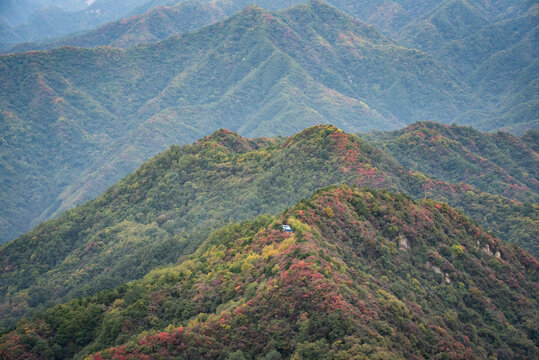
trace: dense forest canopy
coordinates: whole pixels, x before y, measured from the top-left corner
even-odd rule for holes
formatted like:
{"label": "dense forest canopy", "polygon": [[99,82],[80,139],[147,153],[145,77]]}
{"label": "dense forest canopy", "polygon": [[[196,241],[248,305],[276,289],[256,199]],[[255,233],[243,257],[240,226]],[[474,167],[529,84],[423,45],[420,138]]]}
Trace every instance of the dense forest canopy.
{"label": "dense forest canopy", "polygon": [[[355,2],[332,1],[337,8],[315,0],[281,11],[267,11],[240,1],[182,2],[150,11],[49,46],[87,46],[88,50],[70,47],[0,56],[0,103],[0,170],[0,196],[5,200],[0,212],[0,243],[15,238],[41,222],[96,196],[142,163],[173,144],[187,144],[222,127],[247,136],[290,135],[314,124],[332,123],[346,131],[396,130],[416,121],[432,120],[470,124],[482,130],[503,129],[520,135],[530,128],[537,129],[536,50],[534,39],[538,6],[532,2],[434,1]],[[293,5],[295,1],[260,2],[273,9]],[[121,50],[100,45],[128,47]]]}
{"label": "dense forest canopy", "polygon": [[221,359],[225,360],[330,359],[539,359],[539,259],[539,233],[538,2],[527,0],[130,0],[5,0],[0,3],[0,359]]}
{"label": "dense forest canopy", "polygon": [[[76,297],[85,296],[142,277],[153,268],[171,263],[195,250],[211,231],[227,223],[250,219],[262,214],[272,214],[285,209],[323,186],[346,183],[352,185],[391,189],[419,198],[432,198],[444,201],[456,207],[501,238],[518,244],[537,254],[536,234],[539,221],[539,209],[537,203],[512,200],[499,194],[486,192],[467,184],[446,182],[403,167],[396,160],[365,140],[329,125],[311,127],[291,137],[247,139],[227,130],[220,130],[190,145],[174,146],[146,163],[95,199],[64,213],[57,219],[47,221],[26,234],[0,247],[0,261],[3,281],[0,285],[0,313],[5,327],[21,317]],[[518,199],[535,193],[522,185],[521,192],[507,192]],[[426,131],[432,124],[417,124],[419,131]]]}
{"label": "dense forest canopy", "polygon": [[[417,202],[405,195],[346,186],[325,188],[277,216],[266,216],[224,227],[211,234],[198,250],[178,265],[155,270],[141,280],[54,307],[19,325],[0,339],[0,356],[32,358],[84,358],[91,354],[90,359],[205,358],[223,359],[282,358],[307,359],[369,359],[373,358],[418,359],[514,358],[533,359],[537,357],[537,259],[514,245],[508,245],[488,234],[469,219],[445,204],[427,200]],[[281,232],[282,223],[290,224],[293,232]]]}

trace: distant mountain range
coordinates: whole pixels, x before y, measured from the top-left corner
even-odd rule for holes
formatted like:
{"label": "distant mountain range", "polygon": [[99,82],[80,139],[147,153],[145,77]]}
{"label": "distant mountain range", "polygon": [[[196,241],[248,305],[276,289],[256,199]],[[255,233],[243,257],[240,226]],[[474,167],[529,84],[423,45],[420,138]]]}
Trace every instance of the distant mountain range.
{"label": "distant mountain range", "polygon": [[[16,328],[0,337],[0,356],[9,359],[71,358],[106,359],[202,358],[223,359],[351,359],[385,358],[406,359],[537,358],[536,320],[539,314],[536,294],[539,263],[532,255],[500,241],[446,204],[430,201],[414,201],[407,196],[343,185],[322,189],[277,216],[265,216],[224,227],[211,234],[195,253],[176,265],[156,269],[140,280],[54,307],[18,324]],[[316,146],[332,141],[341,152],[353,151],[339,148],[346,135],[334,132],[313,140]],[[236,142],[225,142],[240,152],[263,144],[235,138]],[[103,250],[103,239],[117,232],[112,229],[86,246],[86,252]],[[280,144],[283,149],[298,147],[312,130]],[[164,169],[166,165],[162,156],[151,163],[152,167]],[[219,147],[204,141],[204,152]],[[158,178],[144,177],[142,188]],[[149,163],[137,173],[150,175]],[[197,161],[194,153],[190,159],[174,158],[179,162]],[[281,224],[290,224],[292,232],[282,232]],[[150,236],[159,230],[146,228],[143,232]],[[239,156],[249,162],[249,151]],[[73,277],[84,277],[84,272],[76,272]],[[226,171],[224,165],[214,175]],[[234,171],[235,165],[229,164],[228,171]],[[233,140],[228,134],[220,140]],[[232,154],[224,151],[220,159]],[[116,199],[126,195],[115,193]],[[302,164],[295,161],[288,166]]]}
{"label": "distant mountain range", "polygon": [[250,0],[5,0],[0,5],[0,86],[0,359],[267,359],[538,359],[539,220],[538,3],[530,0],[331,0],[327,1],[261,0],[252,5]]}
{"label": "distant mountain range", "polygon": [[[483,86],[478,94],[467,79],[434,55],[404,47],[376,31],[372,26],[363,24],[323,3],[315,1],[285,11],[269,12],[253,6],[228,19],[195,32],[174,36],[159,42],[122,49],[101,48],[83,49],[66,48],[0,56],[0,80],[5,91],[0,94],[1,145],[0,164],[4,175],[0,180],[0,193],[6,204],[0,211],[0,227],[3,233],[2,241],[14,238],[38,223],[99,194],[108,186],[152,156],[174,143],[186,144],[223,126],[247,136],[289,135],[316,123],[332,123],[348,131],[360,131],[397,129],[415,121],[429,119],[445,122],[461,121],[482,125],[481,129],[503,128],[518,131],[536,127],[534,54],[521,57],[523,69],[511,73],[518,74],[518,81],[508,75],[497,82],[512,86],[489,97],[482,96],[493,88],[487,83],[494,81],[490,66],[480,67],[472,78]],[[129,43],[141,33],[137,29],[150,29],[148,40],[160,39],[160,31],[151,30],[155,24],[172,24],[176,17],[167,14],[177,10],[182,19],[194,19],[191,26],[197,27],[200,12],[208,16],[199,23],[215,21],[230,11],[205,3],[186,3],[180,6],[152,10],[145,15],[126,20],[134,34],[121,29],[121,21],[86,36],[94,37],[92,47],[103,39]],[[527,11],[511,11],[532,23],[532,7]],[[406,19],[422,16],[410,3]],[[510,15],[488,15],[484,18],[503,21]],[[401,29],[406,21],[395,21],[402,25],[388,25],[383,29]],[[358,14],[367,9],[350,5],[349,10]],[[172,31],[163,31],[163,37],[182,29],[171,25]],[[522,41],[515,35],[502,46]],[[529,115],[513,117],[515,108]],[[501,100],[502,108],[493,105],[497,96]],[[524,24],[518,34],[526,34]]]}
{"label": "distant mountain range", "polygon": [[89,3],[96,2],[91,0],[4,0],[0,5],[0,22],[9,26],[14,27],[27,21],[35,12],[49,7],[56,6],[67,11],[74,11],[81,10],[88,6]]}
{"label": "distant mountain range", "polygon": [[[441,1],[425,0],[411,1],[407,0],[387,1],[382,2],[371,0],[352,1],[344,0],[328,0],[328,3],[362,21],[374,25],[385,34],[426,50],[421,44],[428,43],[439,48],[449,41],[468,37],[487,25],[514,19],[527,13],[534,5],[534,1],[520,1],[501,0],[486,2],[479,0],[445,0]],[[124,31],[130,37],[129,41],[116,41],[113,46],[124,46],[135,43],[142,43],[163,39],[174,34],[209,24],[215,15],[220,19],[233,14],[249,5],[258,5],[269,10],[276,10],[302,3],[302,0],[185,0],[174,0],[131,1],[119,3],[105,0],[85,2],[88,7],[83,13],[95,13],[98,8],[101,15],[100,20],[92,19],[93,23],[103,22],[111,18],[102,16],[112,7],[116,6],[113,16],[120,17],[129,9],[134,17],[111,23],[98,30],[57,41],[24,44],[16,49],[28,49],[47,48],[64,44],[87,47],[101,45],[113,44],[110,38],[117,36]],[[73,19],[72,23],[64,19],[54,20],[64,28],[74,27],[72,32],[89,27],[88,20]],[[47,23],[45,12],[42,18],[35,13],[33,23],[24,25],[31,28],[47,27],[39,22]],[[10,6],[6,6],[4,10],[5,15],[14,12],[15,2]],[[42,5],[33,8],[42,9],[48,4],[45,0]],[[60,3],[56,5],[65,10],[67,4]],[[33,37],[39,39],[44,37],[43,32]],[[55,29],[50,29],[49,32],[58,32],[58,24]],[[96,37],[97,33],[101,34],[99,44]],[[158,22],[155,11],[161,13]],[[77,18],[78,14],[70,14],[72,18]],[[31,8],[24,11],[30,14]],[[63,35],[67,35],[64,29]]]}
{"label": "distant mountain range", "polygon": [[[448,183],[405,168],[381,150],[358,137],[331,126],[315,126],[288,138],[262,138],[250,140],[229,131],[221,130],[191,145],[172,147],[148,162],[95,199],[62,214],[56,219],[45,222],[26,234],[0,247],[1,282],[0,287],[0,311],[1,325],[7,328],[20,318],[76,297],[92,295],[141,277],[154,268],[172,263],[195,250],[211,231],[225,224],[283,210],[322,187],[334,184],[345,184],[390,189],[419,198],[427,197],[444,201],[459,209],[500,238],[517,243],[537,255],[536,231],[539,225],[539,208],[536,202],[521,202],[481,191],[469,185]],[[518,198],[530,196],[529,201],[538,196],[523,183],[514,190],[492,185],[488,190],[499,190]],[[407,130],[412,138],[423,139],[419,134],[426,133],[425,143],[430,144],[430,131],[437,126],[419,124]],[[491,172],[488,178],[505,180],[505,173]],[[439,133],[470,132],[459,128],[445,128]],[[433,231],[434,238],[443,235]],[[482,148],[482,142],[477,140],[477,147]],[[415,215],[408,212],[411,222]]]}
{"label": "distant mountain range", "polygon": [[72,1],[66,0],[57,1],[49,0],[3,0],[0,6],[0,45],[5,48],[19,42],[38,41],[48,41],[78,31],[85,31],[101,24],[115,20],[128,15],[149,0],[76,0]]}
{"label": "distant mountain range", "polygon": [[[482,107],[467,111],[454,120],[460,123],[468,123],[484,130],[500,128],[521,133],[530,127],[537,127],[537,45],[537,30],[539,5],[531,1],[510,1],[504,0],[492,2],[457,0],[431,1],[433,0],[383,2],[366,0],[357,2],[341,0],[330,0],[331,4],[364,22],[375,24],[377,28],[400,44],[426,52],[443,64],[445,68],[458,76],[464,86],[472,87],[476,96],[483,102]],[[195,0],[180,2],[153,1],[139,8],[138,12],[152,8],[147,13],[113,22],[92,31],[47,42],[19,44],[7,51],[21,51],[45,49],[62,46],[94,47],[99,46],[127,47],[133,45],[158,41],[179,33],[196,29],[231,15],[252,3],[244,0],[216,0],[212,1]],[[268,9],[276,9],[296,4],[301,1],[261,1],[255,2]],[[158,4],[167,4],[176,6],[151,8]]]}

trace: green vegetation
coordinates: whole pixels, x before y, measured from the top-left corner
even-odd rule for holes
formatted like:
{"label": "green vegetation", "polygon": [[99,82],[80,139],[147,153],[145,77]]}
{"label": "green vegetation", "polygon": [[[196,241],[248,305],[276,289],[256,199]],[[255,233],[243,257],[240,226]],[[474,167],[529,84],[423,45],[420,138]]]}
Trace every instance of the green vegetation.
{"label": "green vegetation", "polygon": [[103,25],[96,29],[80,34],[65,37],[52,41],[40,43],[22,43],[10,48],[8,52],[17,52],[47,49],[64,46],[90,47],[105,46],[119,47],[123,48],[134,45],[155,42],[186,31],[191,31],[225,18],[227,14],[220,8],[211,5],[207,2],[196,2],[188,1],[173,7],[158,7],[143,14],[119,20]]}
{"label": "green vegetation", "polygon": [[395,158],[403,166],[413,171],[419,171],[429,176],[451,182],[462,182],[472,185],[485,192],[502,195],[509,198],[535,203],[539,202],[539,155],[533,145],[534,140],[532,131],[521,138],[503,132],[483,133],[472,128],[454,125],[450,126],[429,122],[423,122],[410,125],[404,129],[392,132],[366,134],[361,136],[371,141]]}
{"label": "green vegetation", "polygon": [[[0,337],[0,357],[12,358],[138,359],[157,358],[276,359],[284,358],[303,359],[370,359],[375,358],[418,359],[507,358],[534,359],[538,354],[536,341],[538,309],[536,294],[539,263],[536,258],[513,245],[507,245],[485,232],[472,221],[445,204],[427,200],[416,202],[404,195],[345,186],[325,188],[276,217],[262,216],[250,221],[226,226],[211,234],[197,251],[178,265],[155,270],[140,280],[50,309],[18,324],[17,328]],[[280,232],[281,223],[289,223],[294,231],[289,233]]]}
{"label": "green vegetation", "polygon": [[[80,46],[150,44],[122,50],[107,48],[76,49],[66,48],[0,56],[0,82],[6,91],[0,92],[0,196],[4,201],[0,214],[0,243],[12,239],[43,221],[96,196],[146,160],[173,144],[187,144],[221,127],[249,136],[289,135],[315,124],[332,123],[347,131],[391,130],[424,119],[475,124],[482,129],[502,128],[520,132],[536,127],[533,31],[536,7],[518,3],[509,14],[501,4],[486,5],[479,1],[470,1],[464,5],[491,22],[488,26],[471,25],[470,33],[448,36],[442,48],[428,53],[407,48],[378,33],[372,26],[363,24],[323,3],[314,1],[283,11],[269,12],[257,7],[250,7],[229,19],[197,31],[154,42],[177,32],[193,29],[231,14],[246,5],[247,1],[182,2],[176,6],[156,9],[56,43]],[[375,23],[392,37],[417,19],[433,14],[428,20],[450,17],[444,11],[463,6],[429,1],[394,1],[404,12],[375,1],[356,3],[335,0],[331,3],[359,19]],[[283,7],[290,1],[260,2],[263,6]]]}
{"label": "green vegetation", "polygon": [[529,129],[521,138],[521,140],[528,146],[536,152],[539,152],[539,130],[535,130]]}
{"label": "green vegetation", "polygon": [[[389,89],[379,89],[375,94],[368,91],[383,77],[389,86],[402,83],[400,63],[407,58],[417,71],[409,91],[419,94],[438,94],[437,108],[445,108],[450,98],[447,80],[426,79],[444,72],[425,57],[395,45],[371,28],[361,24],[327,6],[318,3],[275,14],[256,8],[249,8],[233,18],[193,33],[149,45],[120,50],[107,48],[85,49],[63,48],[45,52],[17,54],[0,57],[0,81],[8,91],[0,93],[3,177],[0,196],[7,202],[0,215],[6,230],[3,241],[11,238],[36,224],[102,192],[105,188],[155,154],[174,143],[188,143],[222,126],[249,135],[267,135],[290,134],[327,119],[346,129],[357,131],[397,126],[394,116],[384,116],[360,99],[364,93],[377,103],[394,103],[394,96]],[[370,66],[373,77],[365,78],[366,64],[355,57],[354,53],[360,51],[386,59]],[[426,108],[400,106],[395,111],[416,119],[426,113],[435,101],[425,101]],[[355,74],[337,72],[350,66]],[[319,48],[316,54],[309,50],[315,42]],[[335,25],[329,28],[322,24],[330,20]]]}
{"label": "green vegetation", "polygon": [[112,288],[133,279],[139,278],[155,267],[168,264],[194,251],[209,232],[226,223],[252,218],[261,214],[281,211],[323,186],[343,183],[397,190],[418,198],[427,197],[441,200],[459,208],[479,223],[507,241],[517,242],[537,254],[536,234],[539,210],[536,204],[524,203],[482,192],[469,185],[449,183],[407,170],[386,154],[366,141],[331,126],[315,126],[288,138],[249,140],[229,131],[221,130],[191,145],[174,146],[148,162],[97,198],[63,214],[58,219],[45,222],[26,234],[0,247],[1,281],[0,288],[0,314],[5,328],[22,316],[72,298],[94,294],[100,290]]}
{"label": "green vegetation", "polygon": [[[100,19],[87,11],[74,17],[57,8],[42,11],[18,28],[46,35],[51,23],[58,35],[75,25],[81,29],[143,4],[134,13],[148,12],[49,43],[19,45],[18,49],[78,46],[0,56],[0,244],[0,263],[0,359],[140,359],[157,358],[282,359],[467,359],[471,358],[534,359],[539,358],[537,289],[539,210],[539,154],[537,80],[537,3],[525,0],[423,0],[365,1],[331,0],[345,14],[318,0],[276,12],[251,5],[227,20],[250,0],[136,0],[107,2],[98,0],[89,7],[108,6]],[[19,35],[0,13],[0,46]],[[262,0],[259,5],[280,8],[298,1]],[[472,128],[444,123],[464,123],[482,130],[505,130],[486,134]],[[294,231],[283,232],[280,225],[289,224]],[[354,19],[375,24],[381,31]],[[18,6],[35,6],[23,0]]]}
{"label": "green vegetation", "polygon": [[[184,32],[196,30],[206,25],[212,24],[236,13],[254,3],[248,0],[211,0],[169,1],[171,6],[160,6],[167,1],[159,0],[154,2],[151,6],[144,6],[148,11],[141,13],[142,6],[135,11],[140,14],[102,25],[96,29],[81,33],[72,34],[58,39],[39,42],[28,42],[20,43],[10,48],[5,52],[17,52],[48,49],[65,46],[87,47],[108,46],[124,48],[135,45],[156,42]],[[298,3],[302,1],[272,0],[256,2],[266,9],[277,9],[286,7],[291,3]]]}

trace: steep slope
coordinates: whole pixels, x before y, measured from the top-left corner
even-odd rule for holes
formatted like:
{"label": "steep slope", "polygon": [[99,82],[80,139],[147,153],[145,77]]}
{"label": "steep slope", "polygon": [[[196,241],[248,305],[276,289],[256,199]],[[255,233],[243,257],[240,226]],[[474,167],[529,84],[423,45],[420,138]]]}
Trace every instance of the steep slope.
{"label": "steep slope", "polygon": [[[197,252],[178,265],[154,271],[140,281],[132,282],[117,289],[55,307],[29,321],[24,321],[0,339],[0,355],[6,358],[42,358],[48,356],[82,358],[99,350],[90,359],[204,358],[225,359],[265,358],[334,359],[358,358],[433,359],[508,358],[535,359],[538,354],[535,320],[539,310],[536,297],[538,260],[515,246],[508,246],[482,230],[469,219],[447,205],[430,201],[413,202],[409,197],[388,192],[342,186],[324,189],[277,217],[266,216],[220,229],[211,235]],[[291,224],[293,233],[280,232],[281,223]]]}
{"label": "steep slope", "polygon": [[374,25],[384,33],[395,39],[400,39],[403,33],[407,33],[421,43],[424,39],[416,38],[414,32],[409,32],[409,28],[416,28],[420,31],[429,27],[433,32],[425,33],[426,37],[439,36],[444,39],[455,38],[462,36],[463,32],[473,27],[477,20],[482,21],[478,17],[492,23],[507,20],[522,15],[535,2],[527,0],[494,0],[490,1],[478,0],[443,0],[439,1],[427,0],[390,0],[386,1],[370,0],[355,1],[347,0],[330,0],[329,3],[363,21]]}
{"label": "steep slope", "polygon": [[442,61],[456,68],[459,73],[468,77],[489,58],[502,51],[509,49],[526,37],[537,25],[537,14],[539,7],[536,5],[531,7],[522,14],[502,21],[490,22],[479,30],[467,36],[447,42],[443,43],[439,50],[433,53]]}
{"label": "steep slope", "polygon": [[[205,0],[174,1],[156,0],[148,2],[134,10],[136,16],[119,20],[81,34],[75,34],[64,38],[38,42],[21,43],[5,51],[11,52],[46,49],[61,46],[79,46],[86,47],[112,45],[121,47],[160,40],[187,30],[193,30],[212,23],[216,19],[222,19],[226,16],[230,16],[250,5],[257,5],[269,10],[276,10],[306,2],[301,0]],[[382,9],[388,4],[381,4],[375,1],[350,2],[346,0],[330,0],[328,3],[363,21],[374,24],[383,30],[387,30],[387,23],[392,21],[404,23],[409,23],[413,18],[435,6],[435,2],[431,0],[418,1],[403,6],[414,8],[411,13],[406,14],[405,19],[395,20],[387,20],[391,17]],[[20,42],[20,33],[17,37]]]}
{"label": "steep slope", "polygon": [[11,205],[2,209],[0,215],[7,228],[1,240],[7,240],[29,229],[39,221],[96,195],[150,157],[174,143],[185,144],[221,127],[252,136],[289,135],[313,124],[331,122],[348,131],[367,131],[373,129],[393,129],[410,122],[434,117],[441,121],[448,121],[471,105],[452,78],[425,54],[396,45],[369,26],[361,24],[325,4],[313,2],[283,12],[270,13],[258,8],[250,8],[232,18],[201,30],[153,44],[121,50],[105,48],[87,49],[62,48],[49,51],[0,56],[0,82],[6,91],[0,92],[1,159],[6,171],[0,193]]}
{"label": "steep slope", "polygon": [[[472,123],[483,129],[493,129],[498,128],[516,132],[520,134],[529,129],[537,129],[539,125],[538,113],[539,105],[537,86],[539,82],[538,74],[539,64],[538,60],[539,52],[536,46],[539,36],[539,26],[536,25],[522,40],[510,47],[491,56],[478,67],[473,75],[473,80],[480,90],[483,97],[494,104],[500,103],[492,120],[488,122],[485,118]],[[534,22],[537,24],[539,8],[537,4]]]}
{"label": "steep slope", "polygon": [[[403,45],[426,52],[444,65],[443,69],[459,77],[461,90],[468,93],[471,88],[476,105],[474,109],[464,109],[454,120],[460,123],[469,124],[486,131],[501,129],[520,134],[531,128],[538,128],[537,110],[538,106],[536,50],[538,5],[531,1],[502,0],[498,1],[467,0],[377,1],[367,0],[359,2],[343,0],[330,0],[331,4],[360,20],[373,24]],[[194,29],[231,15],[251,2],[243,0],[195,0],[180,3],[173,7],[156,9],[143,15],[109,24],[86,34],[72,36],[52,42],[21,44],[7,51],[35,50],[67,45],[88,47],[100,45],[125,46],[156,41],[189,29]],[[269,9],[277,9],[295,4],[301,1],[280,1],[258,0],[257,4]],[[432,114],[428,116],[417,120],[433,120]]]}
{"label": "steep slope", "polygon": [[[163,0],[156,0],[148,2],[134,10],[134,14],[138,15],[107,24],[88,32],[50,41],[18,44],[8,52],[48,49],[59,46],[80,46],[85,47],[111,45],[123,47],[130,44],[150,42],[168,37],[188,29],[195,29],[211,23],[216,15],[220,19],[233,14],[250,5],[257,5],[269,10],[276,10],[304,3],[304,0],[191,0],[187,1]],[[344,0],[328,0],[327,3],[366,23],[372,24],[386,34],[396,37],[401,33],[401,29],[428,14],[437,7],[438,2],[431,0],[412,1],[408,0],[388,1],[364,0],[360,2]],[[481,9],[486,17],[489,12],[490,6]],[[156,22],[156,13],[160,13],[159,22]]]}
{"label": "steep slope", "polygon": [[528,130],[521,138],[522,141],[528,146],[536,152],[539,152],[539,130]]}
{"label": "steep slope", "polygon": [[100,46],[127,47],[138,44],[152,43],[187,31],[196,30],[233,15],[250,5],[256,4],[268,10],[275,10],[284,8],[304,2],[299,0],[290,1],[286,0],[264,0],[260,1],[240,0],[211,0],[167,1],[158,0],[146,4],[134,11],[139,14],[103,25],[95,29],[82,33],[78,33],[51,41],[20,43],[4,51],[7,52],[16,52],[47,49],[63,46],[92,47]]}
{"label": "steep slope", "polygon": [[452,184],[429,178],[421,173],[408,171],[380,150],[354,135],[347,134],[332,126],[316,126],[289,138],[248,140],[228,131],[222,130],[192,145],[171,148],[148,162],[97,198],[63,214],[58,219],[45,222],[30,232],[0,247],[0,273],[3,280],[0,286],[0,314],[4,328],[21,316],[74,297],[94,294],[100,290],[113,287],[142,276],[155,267],[167,264],[195,250],[210,231],[228,222],[251,218],[261,214],[281,211],[323,186],[344,183],[397,190],[420,198],[425,196],[446,201],[464,211],[486,227],[505,239],[519,243],[537,253],[535,238],[538,226],[539,208],[536,204],[522,203],[481,192],[466,184]]}
{"label": "steep slope", "polygon": [[483,191],[504,196],[522,201],[538,202],[539,192],[539,156],[531,144],[526,144],[524,139],[503,132],[491,133],[483,133],[472,128],[454,125],[450,126],[427,122],[411,124],[404,129],[392,132],[363,135],[368,139],[372,140],[396,159],[405,167],[413,171],[419,171],[429,176],[450,182],[463,182],[474,186]]}
{"label": "steep slope", "polygon": [[[509,0],[503,0],[488,2],[480,0],[444,0],[426,9],[422,15],[417,16],[400,29],[398,33],[394,33],[395,37],[407,45],[412,46],[431,53],[435,52],[452,41],[464,39],[484,31],[501,25],[507,22],[512,22],[518,26],[524,16],[531,8],[535,7],[533,2],[524,0],[513,1]],[[498,38],[494,38],[490,44],[486,43],[487,47],[500,46],[515,29],[513,28]],[[466,56],[456,61],[467,61]],[[469,56],[475,56],[471,52]]]}
{"label": "steep slope", "polygon": [[[362,21],[373,25],[387,35],[396,39],[401,39],[407,44],[426,50],[425,44],[437,47],[443,46],[447,41],[461,38],[488,24],[516,19],[528,10],[534,2],[505,0],[495,1],[470,0],[466,1],[454,0],[435,1],[431,0],[405,0],[389,1],[363,0],[359,2],[346,0],[328,0],[327,3]],[[114,22],[84,33],[44,42],[19,44],[10,51],[16,51],[46,49],[61,45],[82,46],[93,46],[115,44],[119,46],[136,43],[146,43],[167,37],[189,28],[194,29],[213,22],[213,16],[218,16],[221,20],[225,15],[230,16],[248,5],[258,5],[269,10],[277,10],[306,2],[302,0],[191,0],[187,1],[163,0],[155,0],[148,2],[132,11],[138,16]],[[159,23],[154,22],[156,11],[162,15]],[[129,29],[128,39],[123,39],[125,29]],[[433,37],[439,38],[440,42],[434,44]]]}

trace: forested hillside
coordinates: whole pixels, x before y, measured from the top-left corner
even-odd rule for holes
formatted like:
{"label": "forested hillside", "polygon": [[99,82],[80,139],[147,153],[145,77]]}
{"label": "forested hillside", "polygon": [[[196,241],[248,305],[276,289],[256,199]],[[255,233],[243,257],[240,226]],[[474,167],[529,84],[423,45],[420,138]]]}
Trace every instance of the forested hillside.
{"label": "forested hillside", "polygon": [[[441,1],[429,0],[406,0],[388,1],[362,0],[358,1],[338,0],[328,0],[327,3],[365,23],[373,24],[379,30],[393,38],[425,51],[430,50],[429,46],[439,48],[452,41],[464,39],[468,36],[498,28],[508,23],[513,23],[513,28],[505,27],[505,32],[491,38],[489,44],[495,47],[501,46],[524,26],[521,16],[529,17],[534,11],[533,2],[522,0],[513,1],[509,0],[486,2],[479,0],[466,1],[446,0]],[[232,15],[249,5],[257,5],[269,10],[276,10],[306,2],[302,0],[195,0],[188,1],[157,0],[147,2],[134,11],[137,15],[110,23],[85,33],[73,35],[51,41],[18,44],[12,51],[36,50],[68,45],[87,47],[110,45],[123,47],[131,44],[144,43],[160,40],[183,31],[195,29]],[[461,54],[455,61],[464,61],[476,55],[471,51],[469,54]]]}
{"label": "forested hillside", "polygon": [[[105,24],[95,29],[84,32],[69,35],[52,40],[37,42],[26,42],[20,43],[5,50],[7,52],[16,52],[47,49],[63,46],[92,47],[102,46],[123,47],[154,42],[188,31],[199,29],[204,26],[226,18],[242,10],[249,5],[258,4],[269,10],[274,10],[286,7],[292,3],[297,4],[301,1],[273,0],[260,1],[238,0],[231,1],[227,0],[198,0],[170,2],[159,0],[140,8],[137,12],[144,8],[149,8],[146,12]],[[166,4],[174,6],[161,6]]]}
{"label": "forested hillside", "polygon": [[439,121],[449,121],[460,112],[472,106],[453,78],[426,54],[397,45],[373,29],[322,3],[313,2],[274,14],[253,6],[229,19],[204,29],[148,45],[121,50],[105,48],[85,49],[67,48],[0,56],[0,82],[6,91],[0,93],[1,166],[3,174],[0,193],[6,204],[0,212],[4,241],[30,228],[38,222],[99,194],[108,186],[152,156],[175,143],[188,143],[223,126],[246,135],[266,135],[291,134],[311,125],[330,122],[346,130],[396,129],[408,123],[437,115]]}
{"label": "forested hillside", "polygon": [[[460,84],[461,89],[472,88],[475,98],[483,104],[472,111],[464,111],[455,121],[472,125],[483,130],[502,129],[512,132],[522,133],[531,127],[536,129],[538,106],[536,89],[537,75],[537,57],[536,42],[539,5],[532,1],[522,0],[503,0],[493,1],[471,0],[371,1],[327,0],[330,4],[363,22],[372,24],[400,44],[426,52],[444,65],[448,71],[459,77],[464,84]],[[211,0],[175,1],[156,0],[148,2],[134,10],[139,15],[114,22],[82,34],[78,33],[58,39],[33,43],[22,43],[6,51],[11,52],[44,49],[61,46],[75,46],[90,47],[107,45],[122,47],[161,40],[184,31],[196,29],[232,15],[248,5],[257,4],[267,9],[278,9],[301,3],[301,0],[260,0],[253,2],[245,0]],[[14,30],[0,27],[5,33],[2,38],[8,39]],[[80,26],[84,22],[73,20]],[[104,6],[97,2],[93,7]],[[431,117],[419,120],[435,120]]]}
{"label": "forested hillside", "polygon": [[531,131],[521,138],[504,132],[484,133],[468,127],[454,125],[450,126],[430,122],[414,123],[403,129],[392,132],[365,134],[360,135],[371,141],[396,159],[403,166],[413,171],[419,171],[429,176],[451,182],[462,182],[472,185],[485,192],[503,195],[509,198],[537,203],[539,199],[539,155],[536,147],[533,143],[537,140]]}
{"label": "forested hillside", "polygon": [[539,220],[539,206],[535,203],[523,203],[483,192],[467,184],[454,184],[431,178],[419,172],[409,171],[381,150],[352,134],[347,134],[332,126],[315,126],[289,138],[249,140],[229,131],[221,130],[191,145],[174,146],[148,162],[97,198],[40,225],[33,230],[0,248],[0,258],[2,282],[0,286],[0,313],[5,327],[21,316],[72,298],[94,294],[100,290],[114,287],[143,276],[153,268],[170,263],[195,250],[209,232],[226,223],[252,218],[261,214],[272,214],[285,209],[323,186],[344,183],[397,190],[418,198],[427,197],[445,201],[463,211],[479,223],[507,241],[515,242],[537,254],[536,234]]}
{"label": "forested hillside", "polygon": [[[125,47],[142,43],[154,43],[123,50],[92,48],[87,50],[68,48],[18,54],[0,57],[0,80],[5,91],[0,94],[0,168],[5,175],[0,180],[0,193],[6,204],[0,211],[0,243],[12,239],[39,223],[95,196],[146,160],[174,143],[185,144],[221,127],[249,136],[289,135],[316,123],[333,123],[347,131],[393,130],[415,121],[431,120],[472,124],[481,129],[502,129],[519,133],[537,127],[536,27],[538,7],[529,2],[437,1],[352,2],[336,0],[330,3],[356,18],[373,23],[397,42],[382,35],[372,26],[362,24],[318,0],[285,11],[271,12],[252,7],[227,20],[195,32],[155,42],[184,31],[198,28],[233,14],[248,4],[245,0],[217,1],[151,2],[136,10],[149,12],[106,25],[88,33],[75,35],[43,46],[75,45],[88,47],[106,45]],[[295,1],[259,1],[270,8],[286,7]],[[420,32],[435,26],[438,38]],[[413,39],[436,43],[436,48],[429,47]],[[35,49],[31,44],[18,49]],[[467,29],[463,34],[454,30]]]}
{"label": "forested hillside", "polygon": [[527,0],[211,0],[0,0],[0,101],[0,359],[87,359],[221,359],[226,360],[389,359],[531,359],[539,359],[539,121],[538,2]]}
{"label": "forested hillside", "polygon": [[[225,227],[213,233],[195,253],[178,265],[153,271],[143,279],[96,295],[57,306],[18,326],[0,339],[0,355],[6,358],[82,358],[96,352],[90,359],[206,358],[223,359],[282,358],[305,359],[362,359],[385,358],[404,359],[537,358],[537,277],[539,264],[536,258],[515,246],[509,246],[488,234],[469,219],[445,204],[429,201],[415,202],[406,196],[388,192],[341,186],[324,189],[278,216],[267,216]],[[281,232],[282,223],[291,224],[292,232]]]}

